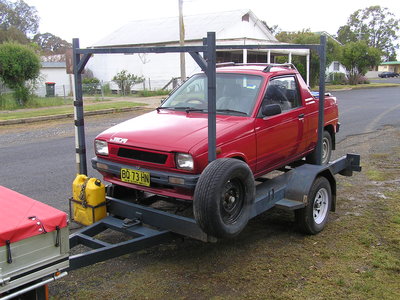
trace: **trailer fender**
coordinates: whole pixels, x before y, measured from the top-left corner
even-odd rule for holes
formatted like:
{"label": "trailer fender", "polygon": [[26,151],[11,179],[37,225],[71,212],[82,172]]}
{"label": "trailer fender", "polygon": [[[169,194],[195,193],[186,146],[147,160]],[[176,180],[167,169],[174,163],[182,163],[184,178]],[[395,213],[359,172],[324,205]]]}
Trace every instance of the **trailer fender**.
{"label": "trailer fender", "polygon": [[336,180],[328,165],[324,165],[326,166],[307,164],[301,166],[293,169],[290,172],[285,190],[284,197],[290,200],[302,202],[306,205],[308,204],[308,195],[312,185],[314,181],[318,176],[322,176],[326,178],[329,182],[331,187],[332,194],[332,198],[331,211],[335,211],[336,207]]}

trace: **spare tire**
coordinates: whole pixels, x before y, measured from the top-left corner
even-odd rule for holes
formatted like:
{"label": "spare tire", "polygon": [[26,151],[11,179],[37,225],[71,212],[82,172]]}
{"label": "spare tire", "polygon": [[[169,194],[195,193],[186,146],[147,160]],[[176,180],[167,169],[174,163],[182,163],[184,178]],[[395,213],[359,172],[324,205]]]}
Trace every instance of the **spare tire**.
{"label": "spare tire", "polygon": [[255,187],[253,173],[247,164],[241,160],[230,158],[222,158],[211,162],[204,170],[200,177],[195,189],[193,208],[195,218],[198,224],[205,233],[217,238],[231,238],[239,234],[245,227],[249,219],[251,207],[255,198]]}

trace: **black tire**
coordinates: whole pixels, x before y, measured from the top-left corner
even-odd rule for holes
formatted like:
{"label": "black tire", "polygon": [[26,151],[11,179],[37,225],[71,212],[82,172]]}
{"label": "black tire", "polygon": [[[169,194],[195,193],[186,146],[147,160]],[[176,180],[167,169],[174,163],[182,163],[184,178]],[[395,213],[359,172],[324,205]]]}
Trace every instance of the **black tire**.
{"label": "black tire", "polygon": [[313,235],[318,233],[323,230],[328,220],[329,212],[331,208],[332,200],[332,196],[331,187],[329,181],[324,177],[320,176],[315,179],[311,188],[308,195],[308,205],[301,209],[295,211],[296,220],[299,227],[302,232]]}
{"label": "black tire", "polygon": [[[325,130],[323,134],[323,138],[322,143],[323,143],[322,148],[322,165],[328,164],[330,160],[332,152],[333,145],[332,144],[332,138],[329,132]],[[306,157],[306,162],[312,164],[316,164],[318,163],[318,159],[316,151],[316,149],[313,149],[315,150]]]}
{"label": "black tire", "polygon": [[239,234],[245,227],[249,219],[251,207],[255,198],[255,189],[254,178],[251,170],[247,164],[241,160],[230,158],[222,158],[211,162],[205,169],[201,175],[195,189],[193,206],[194,216],[198,224],[205,233],[217,238],[231,238]]}

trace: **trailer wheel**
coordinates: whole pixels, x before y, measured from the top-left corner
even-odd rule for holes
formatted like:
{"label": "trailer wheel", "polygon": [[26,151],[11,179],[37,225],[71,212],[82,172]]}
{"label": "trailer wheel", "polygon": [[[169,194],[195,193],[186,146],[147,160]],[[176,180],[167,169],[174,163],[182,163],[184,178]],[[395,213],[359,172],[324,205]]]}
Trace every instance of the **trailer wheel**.
{"label": "trailer wheel", "polygon": [[[332,138],[329,132],[325,130],[324,131],[322,141],[322,165],[329,163],[331,157],[332,151]],[[306,157],[307,164],[308,163],[313,164],[317,164],[318,160],[316,149],[311,153]]]}
{"label": "trailer wheel", "polygon": [[205,169],[201,175],[195,189],[193,207],[195,219],[204,232],[216,238],[231,238],[237,235],[243,230],[247,223],[249,218],[251,206],[254,202],[255,192],[254,178],[251,170],[247,164],[241,160],[230,158],[223,158],[211,162]]}
{"label": "trailer wheel", "polygon": [[315,179],[313,184],[309,192],[308,197],[308,205],[301,209],[295,211],[296,220],[300,228],[304,233],[311,234],[316,234],[323,230],[326,224],[331,206],[332,200],[332,196],[331,187],[329,182],[324,176],[320,176]]}

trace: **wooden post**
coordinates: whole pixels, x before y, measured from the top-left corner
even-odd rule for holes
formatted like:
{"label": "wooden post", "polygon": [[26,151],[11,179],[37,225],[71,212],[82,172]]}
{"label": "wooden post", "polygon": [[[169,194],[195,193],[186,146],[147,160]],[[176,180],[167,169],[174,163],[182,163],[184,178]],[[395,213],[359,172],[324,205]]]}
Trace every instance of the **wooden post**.
{"label": "wooden post", "polygon": [[[183,13],[182,10],[183,4],[183,0],[179,0],[179,26],[180,42],[180,46],[184,46],[184,40],[185,36],[184,27]],[[185,54],[186,53],[182,52],[180,54],[180,64],[181,78],[182,82],[186,80],[185,59]]]}

